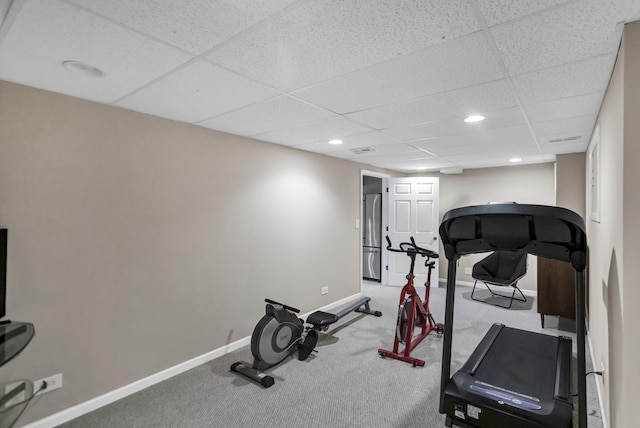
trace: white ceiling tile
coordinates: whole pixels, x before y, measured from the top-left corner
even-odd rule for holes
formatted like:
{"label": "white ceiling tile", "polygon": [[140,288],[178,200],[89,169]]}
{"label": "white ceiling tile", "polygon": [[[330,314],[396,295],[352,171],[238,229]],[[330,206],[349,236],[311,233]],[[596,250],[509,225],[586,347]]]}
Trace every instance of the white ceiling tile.
{"label": "white ceiling tile", "polygon": [[[450,156],[454,156],[459,155],[468,156],[485,153],[487,151],[485,147],[481,144],[469,144],[469,140],[464,144],[455,146],[451,146],[443,145],[439,147],[428,147],[424,149],[427,150],[437,156],[446,158]],[[424,144],[419,144],[417,145],[421,146]]]}
{"label": "white ceiling tile", "polygon": [[361,157],[375,158],[385,156],[389,156],[399,154],[412,154],[412,158],[419,157],[417,158],[433,157],[433,155],[426,152],[416,147],[409,145],[401,143],[394,144],[388,144],[374,147],[376,151],[372,153],[367,153],[362,155]]}
{"label": "white ceiling tile", "polygon": [[370,128],[366,127],[341,116],[337,116],[311,123],[278,130],[256,135],[254,137],[261,140],[289,146],[298,145],[323,141],[328,141],[334,139],[343,138],[350,135],[366,133],[372,131]]}
{"label": "white ceiling tile", "polygon": [[[515,167],[530,164],[539,164],[549,161],[539,154],[523,155],[517,155],[523,160],[516,164],[509,162],[509,157],[504,155],[503,153],[496,153],[494,159],[488,158],[477,159],[473,158],[464,160],[455,160],[463,169],[485,168],[496,167],[511,166]],[[552,161],[556,160],[554,155]]]}
{"label": "white ceiling tile", "polygon": [[338,145],[330,145],[326,140],[300,145],[293,146],[301,149],[321,153],[328,153],[346,150],[363,149],[370,149],[372,154],[377,146],[385,145],[392,146],[400,143],[397,139],[379,132],[368,132],[368,133],[346,136],[341,138],[344,144]]}
{"label": "white ceiling tile", "polygon": [[345,116],[376,129],[383,129],[394,128],[422,123],[446,120],[458,117],[463,118],[470,114],[478,114],[484,112],[515,107],[517,103],[510,87],[504,79],[470,87],[433,95],[405,102],[353,113]]}
{"label": "white ceiling tile", "polygon": [[531,122],[542,122],[592,114],[596,114],[599,110],[603,97],[604,93],[592,93],[583,95],[533,104],[525,105],[524,108]]}
{"label": "white ceiling tile", "polygon": [[504,147],[488,148],[482,151],[475,152],[470,149],[465,153],[461,153],[452,155],[444,156],[444,158],[452,162],[458,163],[462,166],[469,167],[473,165],[480,165],[486,162],[491,162],[492,158],[496,165],[514,165],[508,161],[514,157],[518,157],[522,159],[530,159],[534,157],[540,161],[542,160],[538,151],[536,148],[514,146],[512,147]]}
{"label": "white ceiling tile", "polygon": [[208,120],[203,121],[197,124],[205,127],[244,136],[250,136],[275,130],[305,124],[336,115],[334,113],[289,96],[283,95],[256,103],[225,114],[220,115]]}
{"label": "white ceiling tile", "polygon": [[401,55],[477,31],[479,27],[466,1],[462,0],[408,0],[400,2],[392,2],[385,0],[371,0],[364,2],[347,2],[340,0],[318,0],[305,2],[285,15],[278,16],[231,41],[210,55],[209,59],[233,70],[286,91],[292,91]]}
{"label": "white ceiling tile", "polygon": [[121,100],[117,104],[122,107],[176,120],[188,122],[197,122],[228,111],[278,95],[278,91],[230,72],[210,63],[203,61],[195,61],[170,74],[137,92]]}
{"label": "white ceiling tile", "polygon": [[604,93],[609,80],[615,59],[615,54],[600,56],[570,64],[556,67],[515,77],[511,79],[521,100],[524,105],[566,98],[593,93]]}
{"label": "white ceiling tile", "polygon": [[369,133],[347,136],[343,138],[344,145],[345,145],[349,148],[353,148],[370,147],[382,145],[393,145],[399,143],[397,139],[391,136],[378,132],[369,132]]}
{"label": "white ceiling tile", "polygon": [[434,150],[434,154],[452,161],[459,162],[464,159],[474,159],[474,160],[495,157],[496,152],[499,152],[501,157],[508,159],[518,153],[520,153],[520,147],[515,145],[505,146],[495,145],[497,146],[477,145],[470,145],[466,146],[460,146],[457,150],[443,148]]}
{"label": "white ceiling tile", "polygon": [[[577,135],[585,136],[585,130],[588,135],[595,124],[596,114],[591,115],[543,122],[532,123],[532,126],[536,134],[540,136],[552,136],[562,134],[568,134],[573,132]],[[583,132],[576,132],[576,130],[581,131]]]}
{"label": "white ceiling tile", "polygon": [[457,165],[441,158],[427,158],[423,159],[416,159],[396,160],[394,159],[369,163],[372,165],[377,167],[384,168],[407,173],[416,174],[424,173],[425,174],[445,168],[459,167]]}
{"label": "white ceiling tile", "polygon": [[614,12],[588,2],[573,2],[558,8],[524,19],[491,28],[491,33],[510,75],[519,75],[581,60],[595,56],[616,53],[621,35]]}
{"label": "white ceiling tile", "polygon": [[403,127],[384,130],[384,133],[391,135],[403,141],[410,141],[420,139],[441,137],[473,133],[479,131],[499,128],[510,127],[526,124],[524,115],[519,107],[516,107],[507,109],[489,112],[485,112],[486,119],[480,122],[472,123],[466,123],[460,118],[451,119],[438,122],[433,122]]}
{"label": "white ceiling tile", "polygon": [[[369,164],[392,163],[405,163],[409,161],[433,159],[435,155],[402,144],[398,144],[394,146],[381,146],[377,148],[376,152],[359,155],[350,159],[352,160]],[[388,148],[393,150],[384,150]]]}
{"label": "white ceiling tile", "polygon": [[469,156],[492,157],[496,153],[501,152],[501,156],[506,156],[513,157],[524,150],[537,152],[538,150],[534,144],[525,144],[521,142],[505,142],[487,143],[466,141],[464,145],[452,146],[428,147],[424,149],[437,156],[458,161],[460,157],[465,158]]}
{"label": "white ceiling tile", "polygon": [[[189,57],[182,52],[67,4],[52,0],[35,0],[19,4],[23,6],[0,46],[0,78],[90,100],[109,103],[187,61]],[[100,78],[92,78],[72,73],[61,64],[66,60],[80,61],[100,69],[106,74]]]}
{"label": "white ceiling tile", "polygon": [[413,141],[410,144],[432,152],[437,155],[452,154],[457,151],[466,152],[466,147],[472,146],[482,150],[488,146],[525,146],[536,147],[536,141],[530,131],[529,127],[524,125],[506,128],[489,129],[467,134]]}
{"label": "white ceiling tile", "polygon": [[[490,158],[511,159],[515,157],[520,158],[526,155],[539,155],[540,153],[538,147],[532,144],[499,143],[501,144],[488,144],[483,146],[481,150],[475,153],[475,157],[486,158]],[[450,155],[441,155],[451,160],[459,161],[458,156],[464,156],[465,152],[463,151],[457,153],[453,153]]]}
{"label": "white ceiling tile", "polygon": [[443,43],[357,71],[297,92],[297,96],[341,114],[370,108],[478,84],[499,79],[504,77],[499,67],[493,58],[491,51],[483,33],[478,32],[468,36]]}
{"label": "white ceiling tile", "polygon": [[545,9],[574,0],[538,0],[534,1],[528,0],[478,0],[478,4],[487,24],[489,27],[515,19],[544,10]]}
{"label": "white ceiling tile", "polygon": [[379,161],[393,159],[402,159],[411,154],[415,154],[417,156],[431,156],[417,148],[404,144],[395,142],[397,143],[375,145],[372,151],[363,153],[353,149],[341,150],[329,153],[331,156],[363,162],[369,163],[373,161]]}
{"label": "white ceiling tile", "polygon": [[613,10],[613,12],[616,22],[622,22],[629,23],[640,19],[640,1],[636,0],[584,0],[594,3],[601,8],[605,8],[609,10]]}
{"label": "white ceiling tile", "polygon": [[297,0],[248,0],[218,1],[196,0],[132,0],[70,0],[75,3],[120,23],[195,54],[199,54],[223,42],[229,38],[286,7]]}
{"label": "white ceiling tile", "polygon": [[586,152],[589,143],[590,135],[585,136],[577,140],[564,142],[557,142],[551,143],[547,141],[543,141],[541,144],[544,153],[560,154],[573,153],[582,153]]}

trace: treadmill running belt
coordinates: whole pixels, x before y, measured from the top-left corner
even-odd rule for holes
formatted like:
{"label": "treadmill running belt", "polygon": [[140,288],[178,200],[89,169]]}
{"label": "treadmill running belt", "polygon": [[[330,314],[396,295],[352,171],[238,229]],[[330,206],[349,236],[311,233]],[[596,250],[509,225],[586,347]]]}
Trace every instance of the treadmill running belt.
{"label": "treadmill running belt", "polygon": [[[512,391],[542,399],[553,399],[556,369],[557,343],[557,337],[549,336],[505,327],[497,337],[492,346],[489,354],[483,359],[475,373],[475,378]],[[534,379],[537,381],[532,383],[530,379]]]}
{"label": "treadmill running belt", "polygon": [[506,327],[501,324],[494,324],[480,344],[461,369],[453,376],[452,381],[446,388],[445,405],[455,416],[450,422],[464,426],[485,427],[507,426],[530,427],[558,427],[567,428],[571,427],[572,403],[568,397],[556,396],[558,389],[556,385],[570,385],[570,371],[568,367],[558,363],[571,358],[571,339],[561,336],[554,336]]}

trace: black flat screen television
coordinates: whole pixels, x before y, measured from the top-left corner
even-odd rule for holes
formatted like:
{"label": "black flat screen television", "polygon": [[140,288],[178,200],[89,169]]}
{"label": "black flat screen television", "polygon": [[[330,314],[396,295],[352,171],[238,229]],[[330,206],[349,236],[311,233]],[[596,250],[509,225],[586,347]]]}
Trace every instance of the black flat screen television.
{"label": "black flat screen television", "polygon": [[8,233],[7,229],[0,229],[0,318],[3,318],[6,314],[6,283],[7,261],[7,239]]}

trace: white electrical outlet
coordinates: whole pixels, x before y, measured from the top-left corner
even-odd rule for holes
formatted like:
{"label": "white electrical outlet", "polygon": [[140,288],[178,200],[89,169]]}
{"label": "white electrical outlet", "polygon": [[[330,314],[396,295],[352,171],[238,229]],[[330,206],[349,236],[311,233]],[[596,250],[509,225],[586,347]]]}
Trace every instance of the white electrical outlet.
{"label": "white electrical outlet", "polygon": [[[37,395],[46,393],[62,387],[62,374],[57,374],[52,376],[35,381],[33,386],[35,395]],[[43,386],[46,381],[46,387]]]}
{"label": "white electrical outlet", "polygon": [[465,275],[471,275],[472,273],[472,269],[470,268],[464,268],[464,271]]}
{"label": "white electrical outlet", "polygon": [[321,290],[321,295],[325,295],[328,294],[329,290],[329,288],[327,287],[322,287]]}

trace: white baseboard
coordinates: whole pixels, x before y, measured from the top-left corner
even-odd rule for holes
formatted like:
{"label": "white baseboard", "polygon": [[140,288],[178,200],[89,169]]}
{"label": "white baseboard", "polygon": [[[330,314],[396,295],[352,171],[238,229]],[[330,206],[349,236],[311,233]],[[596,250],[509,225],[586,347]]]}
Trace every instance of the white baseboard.
{"label": "white baseboard", "polygon": [[[604,413],[603,397],[601,388],[600,383],[596,377],[595,382],[599,405],[600,405],[601,419],[603,428],[608,428],[605,412]],[[590,338],[590,335],[587,327],[587,341],[592,361],[592,369],[594,372],[600,370],[596,366],[596,362],[594,356],[593,350]]]}
{"label": "white baseboard", "polygon": [[[84,402],[23,426],[23,428],[49,428],[57,426],[107,405],[177,375],[250,344],[251,336],[244,338],[159,372]],[[318,310],[326,311],[347,303],[362,295],[356,294],[323,307]],[[301,315],[305,319],[312,312]]]}
{"label": "white baseboard", "polygon": [[187,371],[198,366],[228,353],[236,350],[250,343],[250,336],[237,341],[154,374],[79,404],[71,407],[49,416],[26,425],[22,428],[48,428],[57,426],[107,405],[155,384]]}

